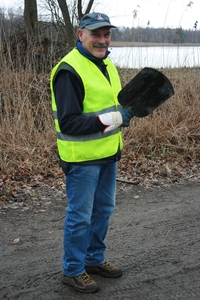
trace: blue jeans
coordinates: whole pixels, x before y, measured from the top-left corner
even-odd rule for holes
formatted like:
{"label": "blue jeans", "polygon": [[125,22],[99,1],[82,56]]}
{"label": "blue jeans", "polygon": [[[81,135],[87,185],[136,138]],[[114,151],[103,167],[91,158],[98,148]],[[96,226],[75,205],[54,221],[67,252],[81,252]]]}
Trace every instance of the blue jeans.
{"label": "blue jeans", "polygon": [[116,181],[117,162],[99,165],[84,165],[70,164],[66,177],[66,189],[68,201],[68,205],[66,209],[66,216],[64,224],[64,244],[63,267],[63,271],[66,276],[73,277],[78,276],[84,272],[85,272],[85,266],[95,266],[100,265],[105,262],[104,254],[106,247],[104,240],[106,236],[109,222],[109,218],[113,212],[115,207]]}

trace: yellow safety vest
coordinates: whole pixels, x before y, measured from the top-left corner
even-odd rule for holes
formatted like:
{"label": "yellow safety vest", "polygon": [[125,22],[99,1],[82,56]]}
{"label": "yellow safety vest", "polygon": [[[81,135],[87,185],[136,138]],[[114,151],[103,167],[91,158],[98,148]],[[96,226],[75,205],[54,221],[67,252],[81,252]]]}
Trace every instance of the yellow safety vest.
{"label": "yellow safety vest", "polygon": [[51,75],[50,82],[52,98],[52,107],[54,115],[57,139],[57,143],[59,155],[62,160],[68,162],[81,162],[102,159],[116,154],[118,148],[122,149],[123,145],[121,129],[119,128],[104,134],[100,132],[95,134],[83,135],[67,135],[62,133],[59,126],[57,116],[57,109],[53,87],[53,81],[57,71],[62,64],[66,63],[73,67],[80,77],[81,77],[84,87],[83,114],[90,116],[91,115],[99,115],[108,112],[118,110],[119,104],[117,96],[121,88],[120,78],[116,69],[112,62],[107,57],[104,61],[107,66],[107,70],[110,78],[110,83],[96,65],[87,58],[85,57],[75,48],[60,61],[53,69]]}

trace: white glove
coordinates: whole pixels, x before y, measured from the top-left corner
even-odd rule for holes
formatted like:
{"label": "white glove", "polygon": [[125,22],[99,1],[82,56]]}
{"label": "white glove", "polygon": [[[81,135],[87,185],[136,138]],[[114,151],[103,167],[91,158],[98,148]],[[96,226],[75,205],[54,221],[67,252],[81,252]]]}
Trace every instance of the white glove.
{"label": "white glove", "polygon": [[102,124],[105,124],[103,125],[108,126],[104,129],[103,133],[111,131],[121,126],[123,122],[122,116],[120,112],[118,111],[116,112],[111,112],[99,115],[98,117]]}

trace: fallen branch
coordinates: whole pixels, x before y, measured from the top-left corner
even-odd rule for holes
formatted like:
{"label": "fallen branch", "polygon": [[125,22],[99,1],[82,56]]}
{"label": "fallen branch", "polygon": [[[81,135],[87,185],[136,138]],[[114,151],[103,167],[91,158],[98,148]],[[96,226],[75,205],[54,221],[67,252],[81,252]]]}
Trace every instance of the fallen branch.
{"label": "fallen branch", "polygon": [[116,180],[124,183],[132,184],[136,185],[139,184],[140,181],[138,180],[133,181],[124,179],[125,178],[116,178]]}

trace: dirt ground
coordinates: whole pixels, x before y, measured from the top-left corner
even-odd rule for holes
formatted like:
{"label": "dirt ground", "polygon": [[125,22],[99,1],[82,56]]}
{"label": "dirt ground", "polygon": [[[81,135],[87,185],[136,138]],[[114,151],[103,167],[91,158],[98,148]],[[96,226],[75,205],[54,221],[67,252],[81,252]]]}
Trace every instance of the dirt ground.
{"label": "dirt ground", "polygon": [[111,219],[108,234],[106,240],[107,246],[106,257],[108,261],[119,264],[124,270],[122,277],[115,279],[107,279],[94,275],[93,278],[99,283],[100,291],[95,294],[82,294],[62,284],[61,280],[62,274],[62,246],[63,226],[66,203],[64,185],[57,189],[46,186],[32,188],[29,197],[21,196],[13,202],[1,202],[1,214],[0,223],[1,233],[0,248],[1,252],[0,267],[1,272],[0,281],[0,299],[46,300],[77,299],[152,300],[167,300],[171,299],[190,300],[200,300],[200,182],[187,182],[154,187],[135,186],[118,182],[117,187],[117,198],[116,209]]}

